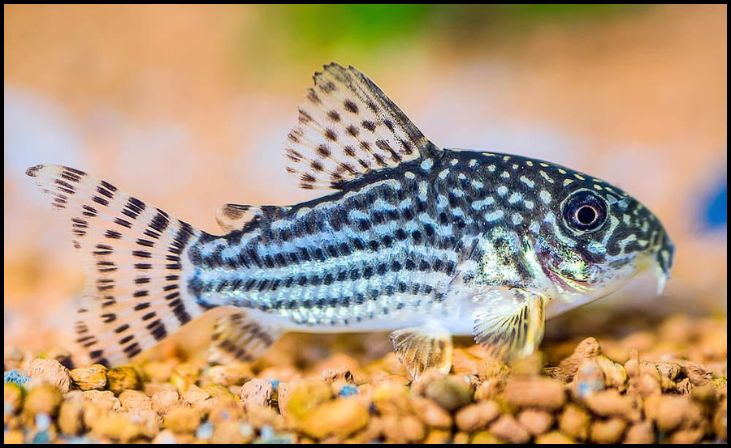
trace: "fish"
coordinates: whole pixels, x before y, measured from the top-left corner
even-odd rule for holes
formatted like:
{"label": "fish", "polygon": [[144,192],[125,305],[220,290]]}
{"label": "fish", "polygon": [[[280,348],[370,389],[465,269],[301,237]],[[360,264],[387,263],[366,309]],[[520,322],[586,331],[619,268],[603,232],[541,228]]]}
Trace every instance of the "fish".
{"label": "fish", "polygon": [[285,332],[356,332],[389,331],[394,350],[413,379],[430,368],[449,373],[452,361],[452,335],[470,335],[493,356],[510,361],[533,353],[542,341],[546,319],[614,292],[640,272],[653,271],[661,289],[670,272],[675,247],[658,218],[638,200],[608,182],[554,163],[505,153],[440,147],[430,141],[372,80],[353,67],[330,63],[317,73],[283,146],[289,172],[302,189],[325,191],[319,198],[291,205],[226,204],[216,213],[220,233],[207,233],[83,171],[59,165],[37,165],[26,170],[70,225],[73,243],[86,260],[89,272],[75,328],[77,341],[93,361],[110,366],[126,362],[213,309],[226,310],[215,322],[209,357],[213,362],[250,361],[262,355]]}

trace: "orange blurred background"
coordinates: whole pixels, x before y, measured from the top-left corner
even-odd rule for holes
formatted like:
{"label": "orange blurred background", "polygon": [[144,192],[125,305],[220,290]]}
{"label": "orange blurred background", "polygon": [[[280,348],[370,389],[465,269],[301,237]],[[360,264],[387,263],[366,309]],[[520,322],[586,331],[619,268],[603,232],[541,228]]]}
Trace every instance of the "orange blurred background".
{"label": "orange blurred background", "polygon": [[[664,297],[642,300],[602,301],[605,308],[641,304],[647,308],[726,313],[727,6],[522,5],[518,6],[422,5],[370,6],[18,6],[5,6],[4,305],[4,345],[41,345],[68,338],[83,282],[83,266],[73,252],[68,231],[24,174],[25,168],[40,163],[62,163],[90,172],[204,230],[215,232],[214,210],[223,203],[289,204],[315,197],[323,192],[299,190],[284,170],[283,144],[313,72],[332,60],[356,66],[371,77],[435,143],[443,147],[487,149],[547,159],[604,178],[637,196],[662,219],[677,245],[676,263]],[[721,198],[722,218],[707,219],[714,197]]]}

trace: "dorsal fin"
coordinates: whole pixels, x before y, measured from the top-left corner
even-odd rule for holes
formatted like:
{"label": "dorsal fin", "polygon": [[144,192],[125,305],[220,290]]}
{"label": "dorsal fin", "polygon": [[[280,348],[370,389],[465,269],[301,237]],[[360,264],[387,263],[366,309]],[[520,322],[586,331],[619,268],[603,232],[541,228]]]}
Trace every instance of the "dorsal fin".
{"label": "dorsal fin", "polygon": [[288,135],[286,154],[289,160],[287,171],[297,176],[302,188],[311,189],[316,187],[338,189],[345,182],[359,178],[375,170],[396,166],[405,161],[436,156],[442,151],[431,143],[397,106],[366,76],[351,66],[346,68],[332,62],[313,76],[315,87],[308,90],[307,98],[299,109],[299,123]]}
{"label": "dorsal fin", "polygon": [[260,206],[256,206],[236,204],[225,204],[216,212],[216,221],[224,232],[229,232],[243,228],[246,224],[262,217],[276,216],[290,208],[285,206],[274,206],[268,205]]}

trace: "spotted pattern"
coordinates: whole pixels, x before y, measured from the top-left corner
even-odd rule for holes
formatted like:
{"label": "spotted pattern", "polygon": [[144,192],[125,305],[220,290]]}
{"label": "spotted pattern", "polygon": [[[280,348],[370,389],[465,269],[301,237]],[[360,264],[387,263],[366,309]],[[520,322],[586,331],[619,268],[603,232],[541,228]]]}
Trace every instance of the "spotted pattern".
{"label": "spotted pattern", "polygon": [[[354,181],[347,190],[294,206],[275,217],[265,217],[223,237],[203,236],[189,253],[197,268],[189,286],[203,306],[233,305],[288,317],[293,323],[309,325],[346,325],[401,313],[426,312],[449,298],[450,284],[459,276],[464,279],[477,278],[476,271],[480,265],[502,266],[491,279],[483,276],[481,282],[493,285],[518,284],[532,274],[512,260],[524,250],[523,235],[536,234],[546,243],[570,248],[593,263],[608,262],[640,248],[638,241],[650,240],[644,247],[658,247],[649,234],[638,234],[638,223],[655,219],[646,212],[633,216],[628,208],[622,211],[618,204],[627,203],[634,211],[636,202],[621,192],[612,196],[617,212],[623,213],[629,225],[620,220],[586,238],[568,229],[560,210],[562,199],[579,188],[594,189],[595,180],[580,180],[578,174],[566,168],[521,157],[449,150],[440,159],[415,160]],[[576,182],[569,191],[561,185],[566,177]],[[506,178],[497,174],[509,170],[517,174]],[[607,249],[600,253],[592,241]]]}

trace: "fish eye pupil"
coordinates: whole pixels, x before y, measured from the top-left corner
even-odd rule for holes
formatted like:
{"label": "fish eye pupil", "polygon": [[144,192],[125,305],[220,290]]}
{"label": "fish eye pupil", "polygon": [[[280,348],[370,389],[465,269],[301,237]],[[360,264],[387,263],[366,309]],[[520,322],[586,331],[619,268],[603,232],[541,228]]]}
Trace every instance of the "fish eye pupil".
{"label": "fish eye pupil", "polygon": [[589,205],[581,205],[575,213],[575,217],[578,222],[584,225],[590,225],[598,218],[598,214],[596,209]]}
{"label": "fish eye pupil", "polygon": [[591,192],[584,191],[580,191],[568,199],[565,205],[564,212],[565,221],[568,226],[581,231],[592,231],[598,229],[605,222],[607,213],[607,208],[606,204],[602,199]]}

